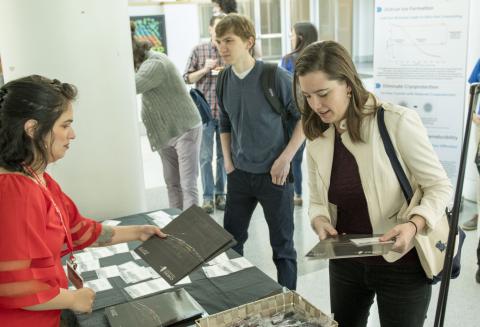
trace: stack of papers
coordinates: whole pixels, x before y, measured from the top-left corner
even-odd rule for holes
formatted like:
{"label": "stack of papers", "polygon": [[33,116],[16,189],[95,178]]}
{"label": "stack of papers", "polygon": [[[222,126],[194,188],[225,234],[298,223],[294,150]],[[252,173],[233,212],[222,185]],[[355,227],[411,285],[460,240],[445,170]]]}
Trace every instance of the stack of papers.
{"label": "stack of papers", "polygon": [[168,237],[164,239],[154,236],[135,249],[135,252],[143,259],[171,285],[173,285],[199,267],[205,262],[210,260],[227,250],[236,243],[232,235],[226,231],[198,206],[192,206],[168,224],[162,229],[164,233],[168,234]]}
{"label": "stack of papers", "polygon": [[243,257],[238,257],[240,258],[233,259],[223,262],[218,263],[213,265],[209,264],[208,266],[203,268],[204,272],[208,278],[211,278],[223,276],[231,274],[253,266],[248,260]]}
{"label": "stack of papers", "polygon": [[356,257],[371,256],[379,256],[388,253],[391,249],[394,241],[380,242],[378,238],[382,235],[354,234],[350,234],[346,235],[340,235],[322,240],[309,251],[306,255],[308,258],[317,259],[332,259]]}
{"label": "stack of papers", "polygon": [[162,228],[172,221],[172,217],[163,211],[161,210],[148,214],[148,216],[152,219],[155,224],[161,228]]}

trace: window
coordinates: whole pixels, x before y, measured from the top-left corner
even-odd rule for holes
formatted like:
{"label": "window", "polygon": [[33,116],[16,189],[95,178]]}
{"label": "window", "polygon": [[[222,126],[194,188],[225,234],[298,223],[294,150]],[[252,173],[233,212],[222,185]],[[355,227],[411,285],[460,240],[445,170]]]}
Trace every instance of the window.
{"label": "window", "polygon": [[290,0],[290,20],[291,24],[290,29],[295,23],[300,22],[309,22],[310,20],[310,0]]}
{"label": "window", "polygon": [[260,14],[260,22],[256,21],[256,24],[260,23],[260,30],[257,26],[257,39],[259,39],[262,60],[280,60],[282,53],[282,41],[281,16],[281,1],[275,0],[259,0]]}
{"label": "window", "polygon": [[352,48],[352,0],[319,0],[319,40],[334,40],[342,44],[351,54]]}

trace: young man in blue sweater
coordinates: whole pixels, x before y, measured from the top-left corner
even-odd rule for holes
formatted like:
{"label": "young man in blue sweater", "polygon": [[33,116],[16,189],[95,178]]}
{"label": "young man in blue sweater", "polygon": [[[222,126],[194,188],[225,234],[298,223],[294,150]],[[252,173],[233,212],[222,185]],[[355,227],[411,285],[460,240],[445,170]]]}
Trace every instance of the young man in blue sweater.
{"label": "young man in blue sweater", "polygon": [[220,114],[220,132],[225,168],[227,175],[227,199],[224,220],[224,228],[234,236],[238,243],[233,249],[243,256],[243,246],[248,237],[248,227],[253,212],[258,202],[262,205],[269,230],[270,242],[273,252],[273,260],[276,266],[278,283],[291,289],[295,289],[297,275],[296,254],[293,241],[294,224],[293,219],[293,184],[289,181],[290,163],[304,139],[300,121],[300,115],[294,104],[291,86],[291,78],[287,72],[280,68],[276,70],[275,81],[276,94],[293,119],[297,121],[290,140],[285,144],[284,130],[281,117],[270,105],[264,95],[261,83],[261,76],[264,66],[263,62],[255,60],[252,53],[255,43],[255,30],[251,21],[246,17],[236,14],[229,14],[220,21],[216,27],[216,38],[220,54],[226,65],[231,65],[224,73],[224,78],[218,79],[217,84],[223,80],[223,92],[218,96],[221,103]]}

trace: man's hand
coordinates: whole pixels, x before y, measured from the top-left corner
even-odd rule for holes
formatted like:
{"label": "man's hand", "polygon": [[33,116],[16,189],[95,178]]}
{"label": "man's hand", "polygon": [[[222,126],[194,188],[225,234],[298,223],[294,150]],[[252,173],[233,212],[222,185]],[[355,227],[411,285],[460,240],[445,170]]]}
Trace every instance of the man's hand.
{"label": "man's hand", "polygon": [[270,172],[272,179],[272,183],[278,185],[284,185],[288,176],[290,169],[290,161],[284,159],[280,156],[273,164]]}
{"label": "man's hand", "polygon": [[235,170],[235,168],[233,164],[234,163],[228,162],[229,163],[225,162],[224,163],[224,167],[226,174],[229,174]]}
{"label": "man's hand", "polygon": [[329,236],[334,236],[339,235],[337,231],[331,224],[328,220],[328,219],[322,216],[318,216],[313,219],[311,223],[313,228],[318,236],[320,240],[324,240]]}
{"label": "man's hand", "polygon": [[204,69],[206,69],[207,72],[211,70],[217,66],[217,61],[216,59],[212,59],[208,58],[207,60],[206,58]]}

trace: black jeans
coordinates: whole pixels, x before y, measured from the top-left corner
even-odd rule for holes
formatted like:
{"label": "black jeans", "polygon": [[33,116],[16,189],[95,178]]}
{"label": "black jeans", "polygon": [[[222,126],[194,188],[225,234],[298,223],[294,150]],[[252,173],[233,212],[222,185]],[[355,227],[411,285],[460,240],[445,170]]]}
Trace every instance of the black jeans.
{"label": "black jeans", "polygon": [[282,186],[274,185],[269,174],[254,174],[236,169],[227,176],[227,193],[224,220],[224,228],[233,235],[238,244],[232,248],[243,256],[243,247],[248,238],[248,229],[252,214],[258,202],[262,206],[269,231],[269,236],[273,254],[273,261],[276,266],[278,283],[292,290],[296,289],[297,272],[296,253],[293,240],[294,225],[293,216],[293,187],[292,182]]}
{"label": "black jeans", "polygon": [[376,294],[380,322],[382,327],[418,327],[423,326],[431,296],[431,287],[428,283],[424,272],[420,265],[369,265],[350,259],[330,260],[329,268],[330,278],[330,297],[331,309],[334,315],[334,319],[339,322],[340,327],[366,327],[370,308]]}

